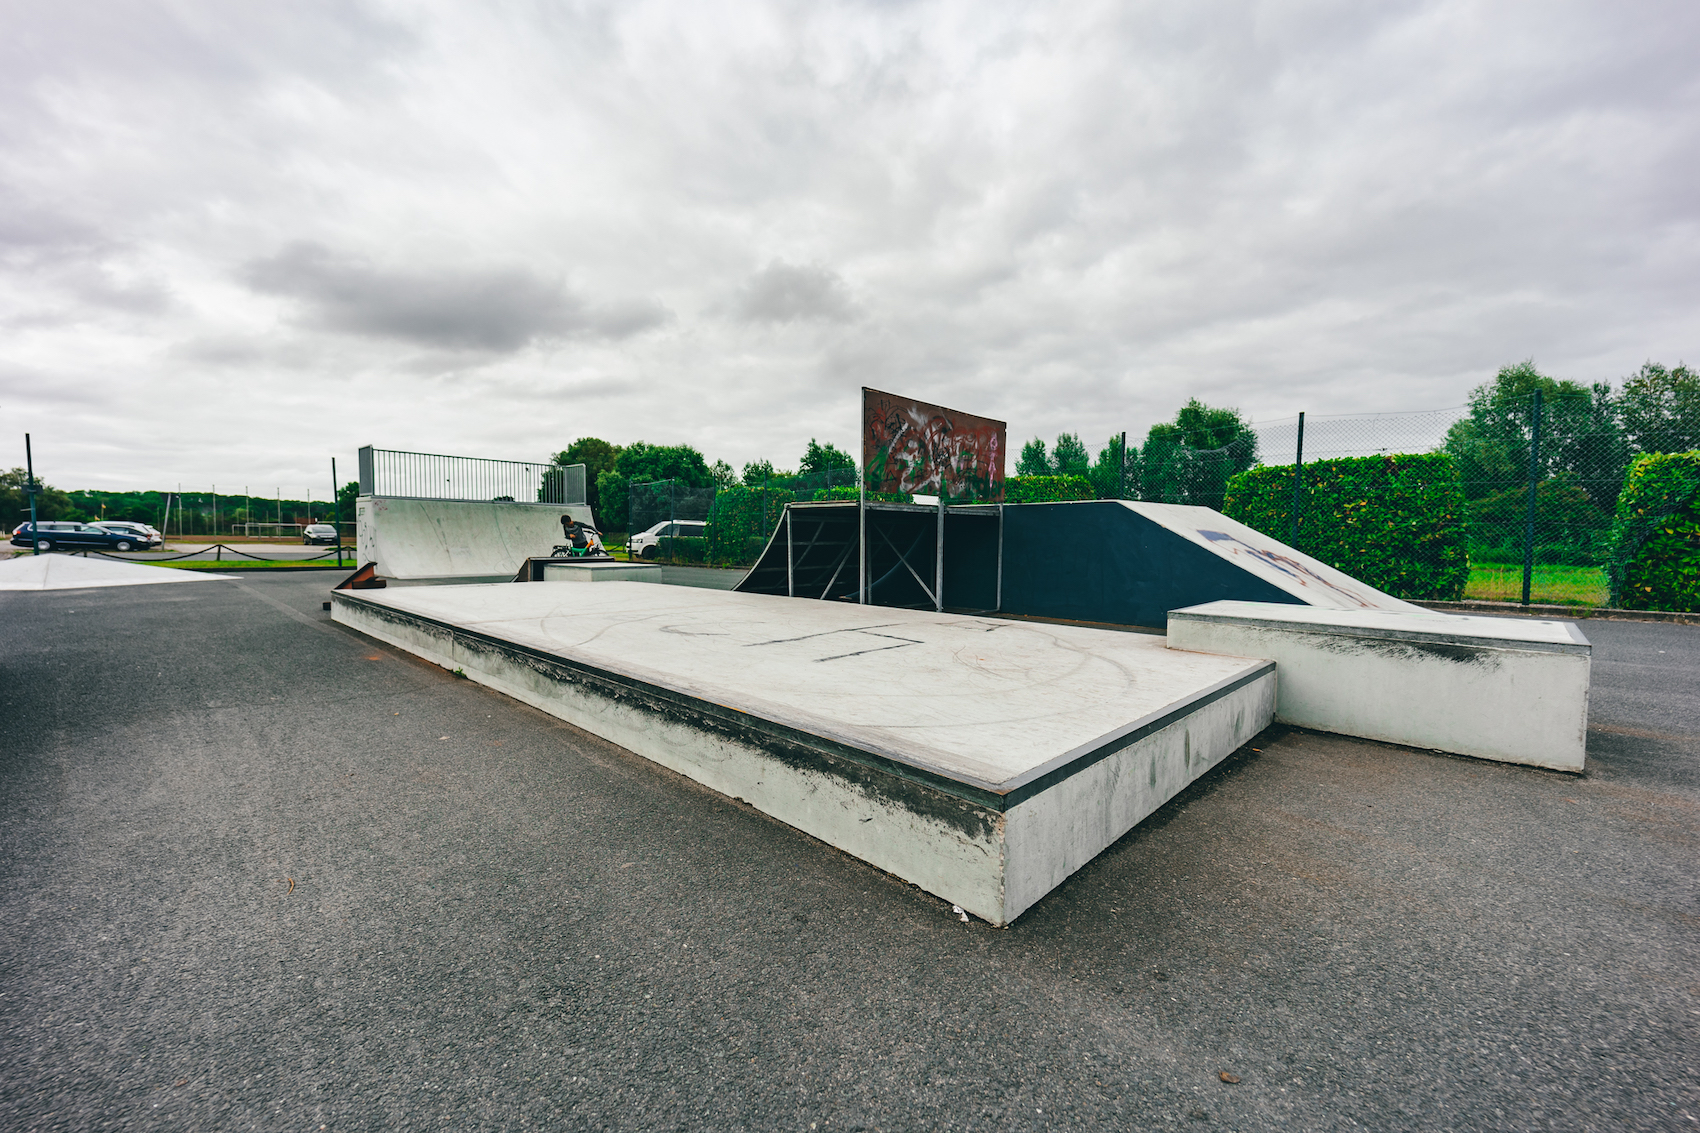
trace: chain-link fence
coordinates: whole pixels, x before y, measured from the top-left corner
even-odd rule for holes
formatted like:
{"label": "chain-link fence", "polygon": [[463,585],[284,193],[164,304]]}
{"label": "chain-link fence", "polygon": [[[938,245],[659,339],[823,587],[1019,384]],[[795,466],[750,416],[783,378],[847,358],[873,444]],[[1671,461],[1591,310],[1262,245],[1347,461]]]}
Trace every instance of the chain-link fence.
{"label": "chain-link fence", "polygon": [[753,484],[695,487],[673,480],[629,484],[627,491],[628,546],[635,557],[666,564],[738,567],[753,565],[788,502],[857,498],[856,473],[852,466],[759,481]]}
{"label": "chain-link fence", "polygon": [[1179,435],[1149,437],[1143,451],[1128,445],[1118,467],[1119,435],[1110,439],[1086,474],[1098,496],[1210,506],[1405,598],[1596,604],[1608,602],[1607,562],[1615,507],[1629,463],[1637,454],[1604,391],[1578,394],[1500,397],[1467,406],[1421,412],[1298,416],[1256,424],[1216,449],[1192,448]]}

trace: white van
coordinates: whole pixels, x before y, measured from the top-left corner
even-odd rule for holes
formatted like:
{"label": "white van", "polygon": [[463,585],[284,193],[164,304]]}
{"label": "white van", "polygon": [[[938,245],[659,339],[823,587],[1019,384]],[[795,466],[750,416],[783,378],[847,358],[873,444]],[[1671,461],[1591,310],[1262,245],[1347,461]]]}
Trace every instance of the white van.
{"label": "white van", "polygon": [[662,539],[668,537],[689,537],[702,538],[706,536],[706,520],[674,520],[660,522],[645,531],[629,537],[627,546],[628,556],[632,559],[652,559],[657,556]]}

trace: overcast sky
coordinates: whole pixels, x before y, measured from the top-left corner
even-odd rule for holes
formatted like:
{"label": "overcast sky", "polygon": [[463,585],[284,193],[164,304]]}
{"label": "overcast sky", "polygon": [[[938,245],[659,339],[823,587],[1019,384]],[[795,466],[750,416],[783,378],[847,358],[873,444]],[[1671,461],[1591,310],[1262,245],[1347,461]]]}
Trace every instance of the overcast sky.
{"label": "overcast sky", "polygon": [[350,479],[357,445],[541,461],[579,436],[689,444],[737,466],[761,456],[791,467],[810,436],[852,447],[864,383],[1010,421],[1012,441],[1076,430],[1091,443],[1168,418],[1189,395],[1257,418],[1453,406],[1501,365],[1530,357],[1556,377],[1616,381],[1646,360],[1700,362],[1700,3],[1565,3],[867,3],[127,3],[2,0],[0,22],[0,465],[23,464],[22,433],[34,434],[39,472],[60,488],[328,489],[330,456]]}

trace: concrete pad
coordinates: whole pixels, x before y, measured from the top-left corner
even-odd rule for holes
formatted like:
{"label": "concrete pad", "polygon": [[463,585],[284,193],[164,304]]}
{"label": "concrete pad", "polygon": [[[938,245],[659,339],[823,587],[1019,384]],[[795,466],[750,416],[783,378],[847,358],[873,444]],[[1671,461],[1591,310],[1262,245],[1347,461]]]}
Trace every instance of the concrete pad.
{"label": "concrete pad", "polygon": [[584,524],[594,523],[590,509],[583,505],[522,503],[507,501],[462,501],[361,496],[356,502],[356,542],[360,563],[376,563],[379,574],[389,579],[512,577],[527,558],[547,555],[564,540],[560,517],[569,513]]}
{"label": "concrete pad", "polygon": [[236,576],[223,575],[100,558],[86,558],[62,554],[26,555],[0,563],[0,590],[56,590],[228,580]]}
{"label": "concrete pad", "polygon": [[1177,652],[1146,635],[717,591],[612,582],[592,587],[455,586],[335,593],[334,619],[529,703],[757,808],[1000,925],[1008,922],[1269,723],[1275,703],[1274,667],[1269,662]]}
{"label": "concrete pad", "polygon": [[1502,761],[1575,772],[1584,770],[1591,646],[1573,621],[1316,608],[1263,603],[1221,601],[1170,612],[1167,644],[1177,649],[1266,658],[1275,661],[1280,675],[1276,719],[1303,727]]}
{"label": "concrete pad", "polygon": [[542,581],[606,582],[619,581],[662,583],[662,569],[660,565],[610,561],[565,560],[542,564]]}

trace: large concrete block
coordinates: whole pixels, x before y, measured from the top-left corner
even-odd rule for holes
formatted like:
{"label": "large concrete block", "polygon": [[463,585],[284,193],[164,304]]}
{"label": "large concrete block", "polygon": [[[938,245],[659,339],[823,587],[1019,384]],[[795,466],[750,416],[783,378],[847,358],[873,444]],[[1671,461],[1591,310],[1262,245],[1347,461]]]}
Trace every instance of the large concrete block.
{"label": "large concrete block", "polygon": [[1276,663],[1279,682],[1276,717],[1281,722],[1338,733],[1502,761],[1575,772],[1584,769],[1591,646],[1574,622],[1546,620],[1319,608],[1222,600],[1169,613],[1168,642],[1172,648],[1270,659]]}
{"label": "large concrete block", "polygon": [[610,582],[592,586],[486,585],[335,593],[334,619],[540,708],[878,866],[998,925],[1010,921],[1270,723],[1275,703],[1274,665],[1261,661],[1170,651],[1157,636],[698,589]]}

